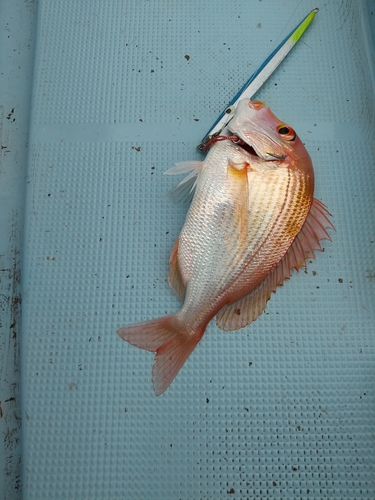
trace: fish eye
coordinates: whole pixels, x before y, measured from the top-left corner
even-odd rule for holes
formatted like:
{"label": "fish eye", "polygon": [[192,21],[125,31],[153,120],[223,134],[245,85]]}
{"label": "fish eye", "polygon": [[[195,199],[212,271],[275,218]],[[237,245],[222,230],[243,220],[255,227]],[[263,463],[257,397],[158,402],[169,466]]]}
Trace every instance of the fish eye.
{"label": "fish eye", "polygon": [[296,134],[294,130],[290,127],[285,125],[281,125],[278,129],[278,133],[286,140],[290,141],[294,141],[296,137]]}
{"label": "fish eye", "polygon": [[233,114],[235,111],[235,106],[233,105],[231,106],[230,106],[225,110],[225,114]]}

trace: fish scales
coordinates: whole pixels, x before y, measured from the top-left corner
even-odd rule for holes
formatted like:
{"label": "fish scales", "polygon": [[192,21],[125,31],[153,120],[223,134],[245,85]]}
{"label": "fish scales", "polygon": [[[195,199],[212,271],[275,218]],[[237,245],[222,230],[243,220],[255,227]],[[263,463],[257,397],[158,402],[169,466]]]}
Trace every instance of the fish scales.
{"label": "fish scales", "polygon": [[[218,144],[215,150],[210,151],[205,162],[207,166],[202,173],[202,179],[198,182],[196,195],[189,210],[179,241],[179,261],[182,278],[185,283],[191,281],[182,311],[196,319],[201,316],[197,312],[203,301],[211,303],[213,315],[227,298],[224,290],[233,281],[238,286],[238,277],[242,275],[246,266],[246,272],[256,286],[283,256],[295,235],[288,229],[289,220],[295,218],[295,197],[290,196],[290,191],[303,191],[307,187],[298,172],[291,172],[285,168],[255,170],[256,165],[247,172],[248,182],[248,224],[245,240],[239,233],[240,225],[232,223],[236,217],[231,193],[222,189],[227,183],[227,165],[235,160],[242,164],[252,159],[237,146],[228,141]],[[298,212],[299,224],[305,219],[311,204],[310,197],[306,196],[305,209]],[[215,210],[206,211],[203,218],[196,217],[201,210],[202,200],[209,201],[209,206]],[[215,266],[206,265],[215,261]],[[241,293],[242,287],[235,296]]]}

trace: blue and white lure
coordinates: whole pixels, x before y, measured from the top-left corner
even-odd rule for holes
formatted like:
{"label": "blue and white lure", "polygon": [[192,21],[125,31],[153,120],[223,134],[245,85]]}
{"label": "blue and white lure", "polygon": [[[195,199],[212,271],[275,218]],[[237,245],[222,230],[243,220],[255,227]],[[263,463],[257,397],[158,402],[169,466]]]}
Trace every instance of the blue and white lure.
{"label": "blue and white lure", "polygon": [[319,9],[315,8],[303,19],[266,59],[259,68],[249,79],[232,99],[204,137],[197,147],[202,152],[208,149],[210,141],[215,137],[219,135],[232,118],[235,112],[238,102],[245,98],[251,99],[264,83],[277,68],[291,50],[296,44],[313,20]]}

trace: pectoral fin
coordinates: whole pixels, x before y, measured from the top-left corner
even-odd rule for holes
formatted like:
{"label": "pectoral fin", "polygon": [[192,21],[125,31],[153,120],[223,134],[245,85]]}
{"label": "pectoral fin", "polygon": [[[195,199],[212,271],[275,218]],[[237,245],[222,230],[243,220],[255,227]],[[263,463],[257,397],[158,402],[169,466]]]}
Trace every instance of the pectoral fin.
{"label": "pectoral fin", "polygon": [[178,163],[173,167],[163,173],[169,175],[174,175],[186,173],[190,172],[182,181],[169,192],[169,197],[175,202],[191,201],[193,197],[195,190],[199,173],[202,169],[203,165],[203,161],[187,161]]}
{"label": "pectoral fin", "polygon": [[314,250],[322,250],[319,240],[330,239],[327,229],[334,229],[334,227],[327,217],[327,215],[331,215],[323,204],[314,198],[312,206],[303,226],[290,247],[284,256],[276,266],[257,287],[238,301],[232,304],[223,307],[216,316],[216,323],[219,328],[223,330],[236,330],[244,327],[250,324],[258,318],[264,310],[272,292],[275,292],[277,287],[283,285],[284,280],[289,279],[292,267],[297,270],[306,265],[306,259],[310,258],[315,259]]}
{"label": "pectoral fin", "polygon": [[239,164],[233,164],[229,163],[228,168],[228,192],[230,193],[234,212],[239,229],[240,240],[246,242],[248,230],[248,213],[249,201],[248,178],[247,174],[249,165],[247,162]]}

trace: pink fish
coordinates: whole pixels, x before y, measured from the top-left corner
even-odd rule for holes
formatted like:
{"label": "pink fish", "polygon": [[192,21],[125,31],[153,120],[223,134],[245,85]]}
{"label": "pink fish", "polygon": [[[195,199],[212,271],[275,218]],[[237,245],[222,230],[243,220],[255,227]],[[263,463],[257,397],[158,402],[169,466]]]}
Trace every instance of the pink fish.
{"label": "pink fish", "polygon": [[[328,218],[329,212],[323,204],[314,198],[314,173],[310,156],[293,128],[278,119],[265,104],[244,99],[240,103],[228,127],[232,137],[213,143],[204,161],[178,164],[171,173],[192,171],[187,179],[194,182],[195,193],[182,230],[171,252],[169,278],[170,284],[183,301],[181,310],[171,315],[121,328],[118,332],[120,337],[135,346],[156,353],[152,379],[155,394],[160,395],[167,389],[203,335],[207,325],[215,315],[217,327],[223,330],[236,330],[252,323],[264,310],[272,292],[290,277],[291,269],[306,266],[306,259],[314,257],[314,250],[321,250],[319,240],[330,239],[326,229],[334,229]],[[181,188],[190,184],[182,181]]]}

